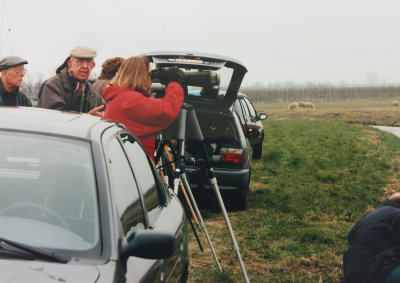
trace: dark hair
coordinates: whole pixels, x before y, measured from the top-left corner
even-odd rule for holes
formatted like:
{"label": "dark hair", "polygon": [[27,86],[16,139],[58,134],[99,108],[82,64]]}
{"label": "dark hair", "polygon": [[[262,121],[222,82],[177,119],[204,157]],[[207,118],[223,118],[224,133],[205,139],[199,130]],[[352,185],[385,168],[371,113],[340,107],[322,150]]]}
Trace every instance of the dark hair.
{"label": "dark hair", "polygon": [[116,58],[111,58],[106,60],[102,65],[102,69],[99,79],[112,79],[115,75],[121,65],[124,60],[124,58],[118,57],[114,57]]}
{"label": "dark hair", "polygon": [[62,70],[68,67],[68,62],[71,58],[71,56],[68,56],[64,61],[56,70],[56,74],[60,74]]}

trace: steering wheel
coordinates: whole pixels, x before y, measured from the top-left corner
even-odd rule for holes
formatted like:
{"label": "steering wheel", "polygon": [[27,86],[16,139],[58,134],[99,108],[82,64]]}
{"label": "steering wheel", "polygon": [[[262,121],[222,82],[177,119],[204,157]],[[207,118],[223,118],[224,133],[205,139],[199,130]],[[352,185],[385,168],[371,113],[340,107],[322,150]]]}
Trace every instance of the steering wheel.
{"label": "steering wheel", "polygon": [[[47,207],[40,204],[28,202],[21,202],[9,206],[0,211],[0,215],[18,216],[21,208],[24,209],[24,208],[40,210],[43,211],[49,215],[61,225],[57,225],[71,231],[70,227],[68,225],[62,217],[53,210]],[[13,213],[9,213],[13,211],[15,210],[15,212]]]}

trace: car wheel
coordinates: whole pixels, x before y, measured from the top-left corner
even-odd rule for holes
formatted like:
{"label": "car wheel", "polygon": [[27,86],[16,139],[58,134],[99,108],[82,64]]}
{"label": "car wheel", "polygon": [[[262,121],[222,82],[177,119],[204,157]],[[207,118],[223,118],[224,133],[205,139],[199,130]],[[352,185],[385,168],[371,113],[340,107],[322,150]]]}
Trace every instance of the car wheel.
{"label": "car wheel", "polygon": [[247,209],[248,195],[248,191],[244,192],[243,192],[235,194],[231,199],[231,206],[232,210],[237,210],[237,211],[241,210],[245,210]]}
{"label": "car wheel", "polygon": [[256,159],[260,159],[262,155],[262,148],[264,136],[262,136],[262,138],[260,142],[253,146],[253,158]]}

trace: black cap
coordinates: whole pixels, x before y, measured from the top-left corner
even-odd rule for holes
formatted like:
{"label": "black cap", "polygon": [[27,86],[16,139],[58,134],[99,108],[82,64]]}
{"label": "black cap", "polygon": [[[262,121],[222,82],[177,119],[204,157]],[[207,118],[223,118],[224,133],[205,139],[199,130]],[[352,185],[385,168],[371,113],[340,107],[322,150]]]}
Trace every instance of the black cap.
{"label": "black cap", "polygon": [[28,64],[28,61],[20,57],[16,56],[9,56],[2,58],[0,61],[0,71],[2,71],[10,68],[16,66],[24,64]]}

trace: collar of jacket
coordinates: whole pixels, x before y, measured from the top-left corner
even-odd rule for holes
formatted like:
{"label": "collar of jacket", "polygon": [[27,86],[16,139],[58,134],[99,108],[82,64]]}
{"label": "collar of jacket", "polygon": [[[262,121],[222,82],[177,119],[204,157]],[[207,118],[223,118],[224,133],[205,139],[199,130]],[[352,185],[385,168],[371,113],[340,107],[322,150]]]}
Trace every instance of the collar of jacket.
{"label": "collar of jacket", "polygon": [[381,204],[380,206],[391,206],[397,208],[399,208],[400,210],[400,205],[398,205],[394,202],[388,199],[385,199]]}
{"label": "collar of jacket", "polygon": [[[68,68],[66,68],[62,70],[60,74],[63,84],[64,88],[65,88],[73,93],[74,93],[77,87],[78,82],[76,80],[73,76],[71,76],[67,69]],[[84,84],[85,86],[85,90],[88,89],[88,84],[87,80]]]}

